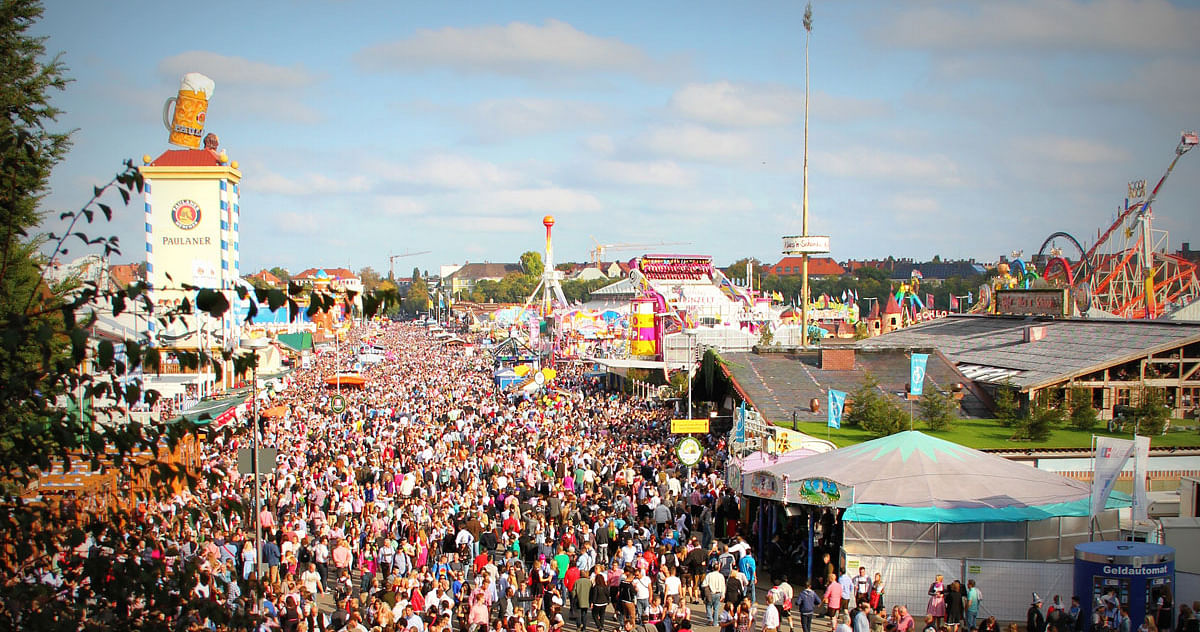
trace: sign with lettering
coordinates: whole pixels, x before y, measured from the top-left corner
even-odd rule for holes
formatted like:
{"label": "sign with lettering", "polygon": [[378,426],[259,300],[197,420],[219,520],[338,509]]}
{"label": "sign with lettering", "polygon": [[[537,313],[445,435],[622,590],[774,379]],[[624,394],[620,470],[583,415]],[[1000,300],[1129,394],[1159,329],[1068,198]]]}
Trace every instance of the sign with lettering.
{"label": "sign with lettering", "polygon": [[1038,315],[1062,317],[1068,315],[1068,308],[1067,289],[1044,288],[1046,289],[1027,289],[997,290],[995,302],[997,314],[1030,315]]}
{"label": "sign with lettering", "polygon": [[708,433],[710,421],[707,417],[699,419],[671,419],[671,434],[677,434],[704,433]]}
{"label": "sign with lettering", "polygon": [[830,252],[830,236],[810,236],[784,236],[782,252],[786,255],[811,254],[822,254]]}

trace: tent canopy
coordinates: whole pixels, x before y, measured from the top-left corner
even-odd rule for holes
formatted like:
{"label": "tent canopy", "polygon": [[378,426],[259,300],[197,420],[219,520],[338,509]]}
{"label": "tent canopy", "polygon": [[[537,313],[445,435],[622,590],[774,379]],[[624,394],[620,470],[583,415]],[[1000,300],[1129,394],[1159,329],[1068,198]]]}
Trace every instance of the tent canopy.
{"label": "tent canopy", "polygon": [[[845,520],[861,522],[888,522],[907,521],[929,523],[1003,522],[1037,520],[1058,516],[1088,516],[1091,485],[915,431],[906,431],[860,444],[764,468],[780,480],[797,481],[808,478],[827,478],[853,488],[854,504],[846,511]],[[1113,494],[1107,508],[1129,506],[1128,496]],[[795,503],[795,495],[789,491],[787,500]]]}

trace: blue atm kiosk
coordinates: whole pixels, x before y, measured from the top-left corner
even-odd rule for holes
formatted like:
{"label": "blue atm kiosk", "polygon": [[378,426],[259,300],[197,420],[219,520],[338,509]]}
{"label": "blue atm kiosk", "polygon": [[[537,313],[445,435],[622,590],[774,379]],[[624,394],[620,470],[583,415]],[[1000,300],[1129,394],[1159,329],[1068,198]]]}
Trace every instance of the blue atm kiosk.
{"label": "blue atm kiosk", "polygon": [[1110,612],[1117,605],[1128,606],[1132,629],[1137,629],[1147,614],[1156,615],[1160,599],[1168,610],[1174,607],[1174,548],[1164,545],[1134,542],[1112,541],[1098,541],[1078,544],[1075,548],[1074,581],[1074,594],[1080,597],[1084,618],[1084,631],[1092,630],[1092,614],[1102,605]]}

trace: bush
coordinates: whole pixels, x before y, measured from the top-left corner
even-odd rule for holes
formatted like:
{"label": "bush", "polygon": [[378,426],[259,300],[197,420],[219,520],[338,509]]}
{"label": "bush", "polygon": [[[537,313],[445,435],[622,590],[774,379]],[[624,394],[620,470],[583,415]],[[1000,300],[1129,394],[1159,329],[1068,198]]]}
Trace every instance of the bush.
{"label": "bush", "polygon": [[1138,405],[1133,408],[1132,414],[1135,433],[1143,436],[1158,435],[1163,433],[1171,416],[1171,412],[1166,403],[1166,395],[1164,389],[1155,387],[1148,387],[1141,391]]}
{"label": "bush", "polygon": [[877,381],[868,371],[865,375],[863,384],[850,395],[850,410],[846,417],[847,424],[860,427],[877,436],[886,436],[905,430],[907,426],[907,416],[894,401],[879,390]]}
{"label": "bush", "polygon": [[922,418],[930,430],[941,430],[948,429],[957,418],[958,403],[950,396],[934,388],[927,391],[922,397],[919,403]]}
{"label": "bush", "polygon": [[1038,395],[1035,402],[1031,405],[1029,414],[1021,417],[1016,423],[1017,431],[1014,438],[1036,441],[1044,441],[1049,438],[1053,428],[1064,423],[1067,415],[1061,406],[1056,406],[1051,395],[1047,390]]}
{"label": "bush", "polygon": [[1092,405],[1092,401],[1090,389],[1075,387],[1070,390],[1070,403],[1069,424],[1077,430],[1088,431],[1092,430],[1098,422],[1098,415],[1096,410]]}
{"label": "bush", "polygon": [[1006,427],[1012,427],[1016,426],[1022,417],[1020,410],[1015,397],[1014,390],[1010,385],[1006,384],[997,388],[993,398],[995,405],[995,412],[998,420]]}

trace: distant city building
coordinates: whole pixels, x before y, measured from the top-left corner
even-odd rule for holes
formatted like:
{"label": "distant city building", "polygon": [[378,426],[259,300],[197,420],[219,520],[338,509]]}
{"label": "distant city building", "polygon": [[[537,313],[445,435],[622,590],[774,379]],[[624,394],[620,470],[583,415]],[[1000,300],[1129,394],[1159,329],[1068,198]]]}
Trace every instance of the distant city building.
{"label": "distant city building", "polygon": [[889,258],[873,260],[849,260],[842,265],[851,274],[864,267],[878,269],[888,273],[889,279],[906,280],[912,277],[915,269],[924,281],[941,281],[954,277],[968,278],[974,276],[985,274],[988,268],[974,259],[939,261],[917,262],[910,258]]}
{"label": "distant city building", "polygon": [[264,269],[259,272],[244,278],[253,285],[255,285],[255,280],[271,288],[282,288],[286,285],[283,281],[266,269]]}
{"label": "distant city building", "polygon": [[316,289],[320,291],[330,291],[335,293],[344,292],[354,292],[361,295],[363,286],[360,278],[347,268],[309,268],[292,277],[292,282],[296,283],[307,289]]}
{"label": "distant city building", "polygon": [[[830,257],[808,257],[808,274],[810,278],[818,278],[835,277],[846,274],[847,270]],[[777,264],[762,266],[767,273],[781,276],[792,276],[802,274],[802,257],[783,257]]]}
{"label": "distant city building", "polygon": [[470,292],[477,282],[484,280],[499,281],[509,274],[514,272],[521,273],[521,266],[517,263],[466,263],[450,274],[443,276],[443,286],[448,288],[452,295],[458,296],[460,292]]}

